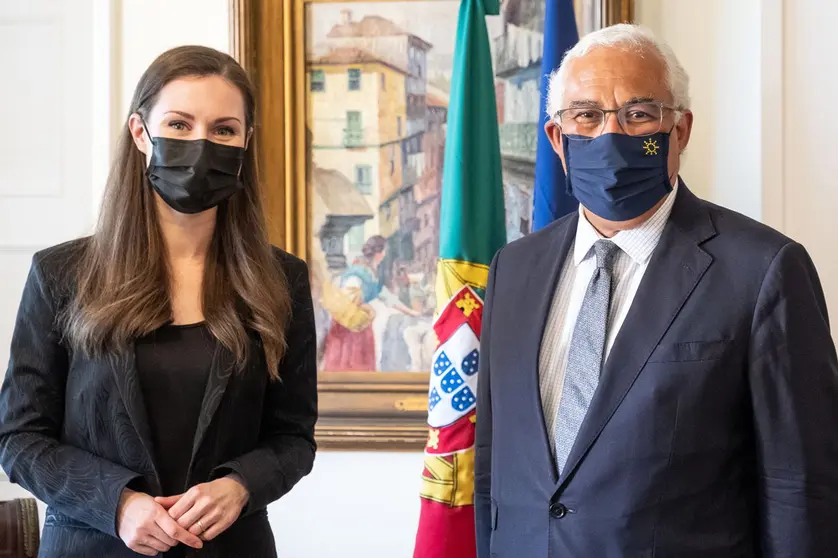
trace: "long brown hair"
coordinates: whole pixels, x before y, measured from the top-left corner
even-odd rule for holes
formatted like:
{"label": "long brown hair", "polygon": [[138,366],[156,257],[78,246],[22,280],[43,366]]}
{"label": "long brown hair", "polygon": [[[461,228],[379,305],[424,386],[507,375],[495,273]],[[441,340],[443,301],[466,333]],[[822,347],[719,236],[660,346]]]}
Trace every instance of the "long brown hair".
{"label": "long brown hair", "polygon": [[[126,120],[110,172],[96,231],[85,245],[77,263],[77,287],[64,316],[65,331],[71,345],[91,356],[128,349],[133,339],[150,333],[171,321],[170,284],[167,254],[158,222],[153,191],[145,177],[146,159],[135,145]],[[240,174],[244,189],[218,207],[216,225],[204,271],[202,300],[205,319],[210,331],[234,356],[238,369],[246,364],[250,342],[248,329],[259,334],[271,378],[278,379],[278,364],[287,349],[285,336],[291,312],[291,300],[287,280],[278,265],[268,240],[258,182],[254,143],[250,141]],[[135,90],[129,114],[138,113],[146,120],[164,85],[185,77],[221,76],[240,90],[245,101],[246,127],[255,129],[255,104],[253,87],[241,66],[230,56],[207,47],[185,46],[172,49],[159,56],[144,73]]]}

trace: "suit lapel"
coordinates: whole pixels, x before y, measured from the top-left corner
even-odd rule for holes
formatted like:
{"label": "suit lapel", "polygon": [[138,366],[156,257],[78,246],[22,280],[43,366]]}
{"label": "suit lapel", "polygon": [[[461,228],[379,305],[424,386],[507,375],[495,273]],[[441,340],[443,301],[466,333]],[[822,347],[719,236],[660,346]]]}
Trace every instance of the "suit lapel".
{"label": "suit lapel", "polygon": [[543,336],[558,281],[568,255],[573,246],[578,223],[578,213],[574,213],[566,222],[553,233],[553,239],[547,254],[541,252],[533,253],[535,261],[525,269],[531,269],[525,292],[526,296],[523,308],[535,318],[527,323],[532,325],[523,334],[522,338],[527,345],[522,353],[533,360],[522,367],[527,373],[521,388],[528,399],[525,404],[533,412],[533,422],[535,426],[538,458],[543,464],[544,469],[552,471],[554,483],[558,475],[550,447],[550,439],[547,432],[540,390],[539,361]]}
{"label": "suit lapel", "polygon": [[219,343],[213,358],[209,376],[205,389],[199,418],[194,436],[190,468],[190,472],[198,451],[226,390],[235,366],[235,359],[233,354]]}
{"label": "suit lapel", "polygon": [[603,369],[600,382],[573,446],[560,480],[560,487],[567,482],[622,401],[637,378],[655,348],[712,262],[712,258],[699,245],[716,234],[707,210],[683,184],[679,189],[672,213],[609,355]]}
{"label": "suit lapel", "polygon": [[146,461],[145,466],[146,470],[153,471],[154,479],[157,484],[156,489],[160,492],[159,475],[155,465],[153,445],[148,417],[142,389],[136,364],[135,348],[132,343],[128,350],[110,357],[110,367],[114,374],[116,385],[128,415],[141,443],[144,453],[142,457]]}

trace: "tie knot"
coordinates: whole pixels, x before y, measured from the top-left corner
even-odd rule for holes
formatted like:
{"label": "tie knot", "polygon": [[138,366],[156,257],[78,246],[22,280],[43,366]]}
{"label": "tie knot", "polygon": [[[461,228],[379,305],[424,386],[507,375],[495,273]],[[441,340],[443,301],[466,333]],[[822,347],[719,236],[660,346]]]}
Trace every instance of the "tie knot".
{"label": "tie knot", "polygon": [[620,249],[614,242],[607,240],[598,240],[594,245],[594,250],[596,255],[598,268],[611,272],[613,268],[614,260]]}

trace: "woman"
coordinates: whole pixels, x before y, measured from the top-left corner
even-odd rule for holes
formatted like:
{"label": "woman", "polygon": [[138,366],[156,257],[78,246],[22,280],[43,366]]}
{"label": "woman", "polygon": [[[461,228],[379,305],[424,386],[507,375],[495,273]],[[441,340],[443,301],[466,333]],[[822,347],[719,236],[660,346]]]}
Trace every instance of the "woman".
{"label": "woman", "polygon": [[367,240],[361,250],[362,255],[340,275],[339,289],[334,289],[330,283],[324,283],[323,304],[330,313],[333,322],[326,337],[322,366],[324,370],[344,372],[351,371],[373,371],[378,369],[376,342],[373,325],[376,314],[370,303],[379,298],[400,312],[413,316],[418,314],[403,304],[383,285],[379,275],[380,267],[386,256],[387,241],[381,235],[374,235]]}
{"label": "woman", "polygon": [[111,172],[96,234],[35,254],[12,338],[10,365],[0,394],[0,462],[10,478],[48,504],[40,556],[59,557],[183,555],[260,557],[277,555],[265,507],[289,491],[312,467],[315,452],[316,390],[314,324],[306,263],[268,245],[253,150],[254,92],[242,68],[229,56],[204,47],[179,47],[163,54],[152,64],[138,83]]}

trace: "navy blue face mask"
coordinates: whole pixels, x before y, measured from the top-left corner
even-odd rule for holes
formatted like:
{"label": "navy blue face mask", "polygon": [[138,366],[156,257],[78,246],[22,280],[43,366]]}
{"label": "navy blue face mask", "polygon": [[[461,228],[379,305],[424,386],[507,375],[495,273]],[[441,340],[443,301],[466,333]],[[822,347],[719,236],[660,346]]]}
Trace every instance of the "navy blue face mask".
{"label": "navy blue face mask", "polygon": [[578,136],[563,136],[563,147],[567,167],[566,180],[568,194],[573,196],[587,209],[602,218],[611,221],[627,221],[637,218],[651,209],[672,190],[667,166],[670,133],[659,132],[651,136],[637,137],[615,133],[604,134],[593,139],[582,139]]}

